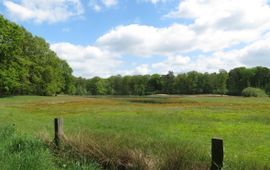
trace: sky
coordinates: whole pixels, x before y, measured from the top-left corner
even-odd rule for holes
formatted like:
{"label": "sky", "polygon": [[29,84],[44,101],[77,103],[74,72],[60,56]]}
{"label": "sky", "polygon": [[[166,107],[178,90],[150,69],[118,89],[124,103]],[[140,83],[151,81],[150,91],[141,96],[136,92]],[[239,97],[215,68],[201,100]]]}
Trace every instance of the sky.
{"label": "sky", "polygon": [[51,50],[55,51],[60,58],[66,60],[72,68],[74,75],[89,78],[96,76],[105,77],[119,74],[123,75],[150,74],[158,73],[165,74],[170,70],[177,74],[194,70],[201,72],[216,72],[222,69],[229,70],[233,68],[243,66],[247,67],[262,66],[270,67],[270,4],[268,0],[0,0],[0,14],[24,27],[34,35],[43,37],[50,45]]}

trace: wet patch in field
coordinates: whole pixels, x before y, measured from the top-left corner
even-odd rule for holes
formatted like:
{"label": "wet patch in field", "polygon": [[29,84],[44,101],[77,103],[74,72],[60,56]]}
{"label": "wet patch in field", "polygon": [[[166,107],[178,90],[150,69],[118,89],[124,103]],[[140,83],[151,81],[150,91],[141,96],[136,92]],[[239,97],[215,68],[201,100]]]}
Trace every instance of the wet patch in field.
{"label": "wet patch in field", "polygon": [[159,105],[166,104],[195,104],[199,102],[188,100],[173,99],[163,98],[152,98],[146,99],[148,98],[144,98],[138,99],[140,98],[136,98],[134,99],[126,100],[130,103],[145,104],[155,104]]}
{"label": "wet patch in field", "polygon": [[173,102],[161,100],[157,100],[153,99],[154,100],[144,99],[145,100],[137,99],[133,99],[131,100],[127,100],[131,103],[135,103],[146,104],[169,104]]}

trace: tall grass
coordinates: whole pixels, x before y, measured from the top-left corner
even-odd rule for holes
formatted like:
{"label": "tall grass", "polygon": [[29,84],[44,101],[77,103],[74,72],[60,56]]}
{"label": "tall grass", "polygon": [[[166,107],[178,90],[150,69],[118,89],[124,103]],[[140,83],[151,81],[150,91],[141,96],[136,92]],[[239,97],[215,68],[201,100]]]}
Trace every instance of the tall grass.
{"label": "tall grass", "polygon": [[[167,143],[153,143],[154,147],[160,148],[158,151],[154,150],[148,150],[148,151],[138,147],[131,147],[125,139],[121,138],[95,136],[94,134],[84,133],[85,132],[74,135],[68,135],[64,141],[63,139],[62,147],[58,150],[52,149],[56,151],[55,154],[63,156],[71,160],[75,160],[81,163],[88,164],[86,163],[96,162],[104,169],[131,169],[154,170],[159,169],[163,170],[178,169],[188,170],[205,169],[209,169],[210,162],[208,157],[206,153],[203,154],[197,151],[192,146],[182,145],[186,147],[180,147],[173,144]],[[48,140],[47,142],[51,148],[55,148],[55,145]]]}
{"label": "tall grass", "polygon": [[82,164],[70,159],[66,159],[63,155],[59,155],[53,154],[57,151],[55,148],[51,148],[42,140],[38,138],[29,136],[16,132],[14,126],[5,126],[0,128],[0,169],[3,170],[46,170],[69,169],[84,169],[95,170],[99,169],[97,165],[92,162],[87,164]]}
{"label": "tall grass", "polygon": [[[22,96],[18,97],[0,99],[0,119],[6,121],[0,121],[0,126],[9,123],[16,123],[16,129],[28,135],[21,135],[17,131],[14,135],[24,140],[39,141],[44,150],[49,153],[48,158],[53,163],[51,169],[86,169],[115,168],[124,169],[142,167],[150,169],[204,169],[210,166],[210,141],[212,137],[219,137],[224,139],[225,156],[224,161],[224,170],[229,169],[269,169],[270,138],[269,134],[270,128],[270,98],[217,97],[209,97],[199,96],[183,97],[175,96],[171,98],[167,96],[162,98],[154,97],[105,98],[75,97],[68,96],[54,97],[40,97]],[[64,150],[58,150],[34,137],[41,131],[48,131],[47,135],[42,134],[41,136],[47,136],[49,143],[53,138],[53,119],[60,116],[64,117],[64,130],[68,138]],[[1,143],[1,151],[9,146]]]}
{"label": "tall grass", "polygon": [[53,160],[48,149],[40,140],[28,136],[15,134],[15,130],[13,126],[7,126],[5,127],[1,127],[0,136],[0,165],[1,169],[6,170],[13,170],[17,169],[24,170],[33,170],[40,169],[38,170],[56,169],[54,166]]}

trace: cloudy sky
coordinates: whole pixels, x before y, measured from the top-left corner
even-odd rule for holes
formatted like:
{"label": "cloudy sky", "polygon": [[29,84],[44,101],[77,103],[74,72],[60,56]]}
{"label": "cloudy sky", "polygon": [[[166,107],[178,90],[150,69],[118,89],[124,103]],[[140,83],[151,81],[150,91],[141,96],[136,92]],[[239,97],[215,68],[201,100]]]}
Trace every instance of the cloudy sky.
{"label": "cloudy sky", "polygon": [[170,70],[176,73],[185,72],[193,70],[204,72],[213,72],[222,69],[228,70],[235,67],[242,66],[250,67],[259,65],[270,67],[270,4],[268,0],[145,0],[1,0],[0,13],[9,19],[23,26],[35,35],[44,37],[49,44],[51,49],[55,51],[59,57],[66,60],[73,69],[76,76],[89,77],[97,76],[106,77],[113,75],[166,73]]}

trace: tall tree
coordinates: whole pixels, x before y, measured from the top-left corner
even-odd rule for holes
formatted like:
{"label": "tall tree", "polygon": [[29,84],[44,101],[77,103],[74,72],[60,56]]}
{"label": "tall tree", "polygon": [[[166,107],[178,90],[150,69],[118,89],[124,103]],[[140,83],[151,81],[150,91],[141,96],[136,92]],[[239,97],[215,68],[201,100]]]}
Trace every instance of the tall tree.
{"label": "tall tree", "polygon": [[175,79],[174,81],[175,78],[174,73],[171,71],[169,71],[166,75],[162,75],[161,78],[162,85],[163,91],[163,93],[169,94],[173,94],[174,92],[174,83]]}
{"label": "tall tree", "polygon": [[248,69],[244,67],[240,67],[238,68],[233,69],[229,72],[229,76],[227,84],[228,88],[230,94],[237,95],[241,95],[242,90],[247,87],[251,86],[251,80],[254,74],[255,73],[251,70],[253,69]]}
{"label": "tall tree", "polygon": [[72,71],[66,62],[58,58],[54,52],[50,50],[49,45],[45,40],[40,37],[33,36],[33,35],[20,26],[7,20],[2,16],[0,16],[0,95],[18,95],[25,94],[48,95],[55,95],[59,93],[67,93],[72,91],[72,77]]}

